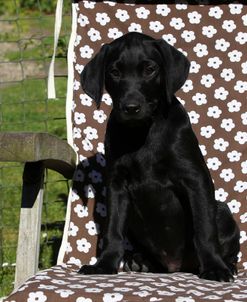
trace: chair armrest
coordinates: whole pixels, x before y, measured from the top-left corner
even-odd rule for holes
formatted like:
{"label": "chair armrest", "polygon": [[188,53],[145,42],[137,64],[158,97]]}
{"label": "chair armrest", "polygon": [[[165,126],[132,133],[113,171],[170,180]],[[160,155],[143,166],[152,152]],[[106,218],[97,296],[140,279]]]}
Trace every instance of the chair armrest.
{"label": "chair armrest", "polygon": [[16,132],[4,132],[0,134],[0,161],[11,162],[35,162],[42,161],[45,167],[56,171],[60,173],[65,177],[71,179],[73,175],[75,169],[76,163],[76,154],[70,145],[65,141],[53,135],[46,133],[17,132]]}
{"label": "chair armrest", "polygon": [[41,217],[43,198],[43,187],[44,171],[46,167],[62,174],[66,178],[71,180],[76,166],[76,154],[67,142],[47,133],[22,133],[6,132],[0,134],[0,161],[9,162],[20,162],[25,164],[23,175],[23,183],[19,231],[16,263],[15,288],[22,284],[25,280],[37,272],[39,260],[39,249],[41,222]]}

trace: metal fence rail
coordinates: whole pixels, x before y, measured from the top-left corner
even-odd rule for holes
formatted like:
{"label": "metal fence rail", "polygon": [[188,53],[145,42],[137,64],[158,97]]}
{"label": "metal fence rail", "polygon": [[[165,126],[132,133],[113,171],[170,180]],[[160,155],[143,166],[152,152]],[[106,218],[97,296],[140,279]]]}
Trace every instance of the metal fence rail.
{"label": "metal fence rail", "polygon": [[[0,0],[0,131],[31,131],[48,132],[66,139],[65,105],[67,77],[66,54],[70,30],[70,0],[66,5],[63,18],[63,23],[56,56],[55,73],[55,79],[57,90],[57,100],[47,100],[47,78],[48,68],[53,51],[54,11],[56,1],[42,0]],[[17,163],[0,163],[0,297],[7,295],[13,288],[18,230],[23,166]],[[62,233],[68,187],[67,183],[63,177],[54,172],[47,171],[45,183],[46,190],[42,218],[41,248],[40,259],[40,268],[45,268],[55,263],[56,257]]]}

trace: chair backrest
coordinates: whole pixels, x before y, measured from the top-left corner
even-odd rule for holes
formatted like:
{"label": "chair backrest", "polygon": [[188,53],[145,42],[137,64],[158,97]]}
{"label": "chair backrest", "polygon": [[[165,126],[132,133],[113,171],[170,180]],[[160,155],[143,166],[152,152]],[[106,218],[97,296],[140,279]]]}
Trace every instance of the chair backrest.
{"label": "chair backrest", "polygon": [[108,115],[111,109],[111,101],[108,95],[104,94],[100,109],[97,109],[93,100],[85,94],[80,85],[80,74],[84,66],[99,50],[102,44],[107,43],[129,31],[139,31],[157,38],[163,38],[186,54],[191,62],[191,68],[189,77],[184,86],[177,94],[189,114],[193,128],[197,136],[215,184],[215,195],[217,200],[227,203],[239,224],[241,231],[241,258],[240,267],[247,267],[247,206],[245,197],[247,188],[246,175],[247,171],[246,148],[247,136],[246,129],[247,119],[246,106],[247,84],[246,76],[247,72],[247,53],[246,49],[247,35],[247,6],[235,2],[228,5],[192,5],[184,3],[176,4],[127,4],[112,2],[77,1],[73,6],[75,25],[73,62],[74,66],[73,91],[73,99],[71,103],[74,146],[78,154],[79,164],[75,174],[73,190],[70,197],[71,207],[69,212],[68,235],[65,239],[66,250],[63,258],[63,262],[71,262],[78,265],[95,262],[98,232],[102,231],[102,223],[107,215],[105,204],[105,190],[103,176],[105,166],[104,153],[104,135]]}

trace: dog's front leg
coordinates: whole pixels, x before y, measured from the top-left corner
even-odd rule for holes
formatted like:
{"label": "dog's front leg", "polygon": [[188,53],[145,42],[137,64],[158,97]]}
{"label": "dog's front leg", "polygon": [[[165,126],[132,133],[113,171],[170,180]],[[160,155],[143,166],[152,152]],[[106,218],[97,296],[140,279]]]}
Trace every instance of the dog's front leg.
{"label": "dog's front leg", "polygon": [[80,269],[79,273],[86,274],[116,274],[118,271],[120,262],[122,259],[124,252],[123,242],[124,238],[124,232],[129,201],[128,199],[128,195],[123,186],[123,182],[119,181],[109,181],[107,188],[107,222],[105,232],[103,239],[103,251],[95,265],[85,265]]}
{"label": "dog's front leg", "polygon": [[214,188],[210,179],[206,173],[204,175],[198,173],[196,177],[184,183],[184,188],[187,194],[189,201],[193,219],[194,239],[194,243],[200,266],[200,276],[201,278],[219,281],[232,281],[233,279],[232,273],[222,259],[219,242],[218,233],[216,222],[216,206],[217,206],[214,195]]}

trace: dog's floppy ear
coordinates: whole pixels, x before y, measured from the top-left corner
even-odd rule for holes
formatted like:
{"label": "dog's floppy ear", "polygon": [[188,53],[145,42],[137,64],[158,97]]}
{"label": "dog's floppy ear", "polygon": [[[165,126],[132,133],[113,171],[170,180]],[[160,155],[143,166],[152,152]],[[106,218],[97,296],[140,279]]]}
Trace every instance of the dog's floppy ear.
{"label": "dog's floppy ear", "polygon": [[167,86],[170,95],[172,95],[182,87],[185,82],[187,78],[189,73],[190,63],[188,59],[182,53],[162,39],[161,40],[157,40],[155,41],[158,49],[162,56],[165,64],[165,70]]}
{"label": "dog's floppy ear", "polygon": [[96,101],[97,107],[99,107],[103,92],[104,86],[105,74],[105,70],[106,58],[108,49],[108,45],[103,45],[100,50],[96,55],[84,68],[81,74],[81,84],[83,89],[86,93],[88,95],[94,100]]}

